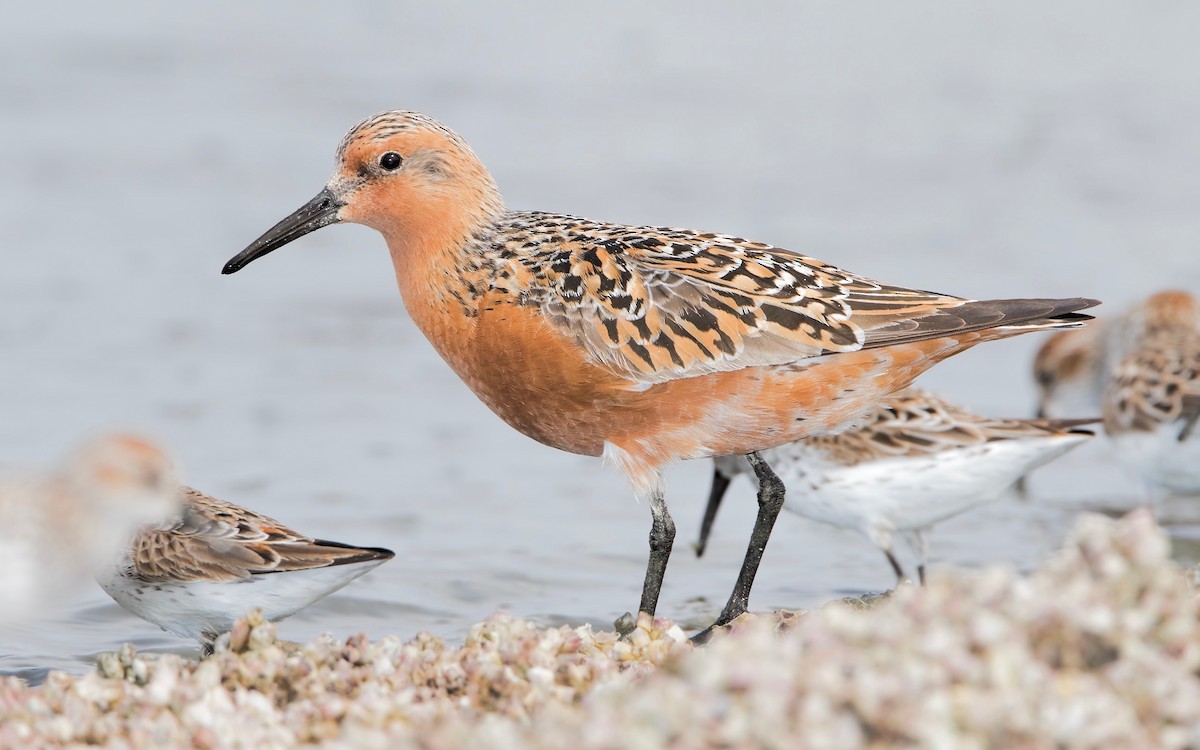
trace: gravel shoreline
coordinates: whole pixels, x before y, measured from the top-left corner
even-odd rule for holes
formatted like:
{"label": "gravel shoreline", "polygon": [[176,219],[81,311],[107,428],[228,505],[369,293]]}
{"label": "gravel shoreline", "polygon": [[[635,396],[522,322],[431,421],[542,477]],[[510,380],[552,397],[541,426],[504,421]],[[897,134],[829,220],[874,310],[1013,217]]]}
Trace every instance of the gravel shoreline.
{"label": "gravel shoreline", "polygon": [[96,671],[79,677],[55,672],[33,689],[15,677],[0,681],[0,747],[288,747],[309,743],[348,748],[696,748],[786,747],[889,748],[1177,748],[1200,747],[1200,622],[1192,577],[1168,559],[1169,542],[1146,511],[1116,521],[1085,515],[1061,551],[1028,577],[1003,569],[935,572],[926,589],[906,586],[867,609],[836,603],[805,614],[747,615],[702,649],[691,646],[682,630],[668,620],[643,618],[629,638],[584,627],[545,628],[500,613],[475,626],[460,647],[423,632],[410,640],[321,637],[306,645],[278,641],[274,627],[252,615],[218,642],[216,654],[197,663],[175,655],[140,656],[130,647],[100,657]]}

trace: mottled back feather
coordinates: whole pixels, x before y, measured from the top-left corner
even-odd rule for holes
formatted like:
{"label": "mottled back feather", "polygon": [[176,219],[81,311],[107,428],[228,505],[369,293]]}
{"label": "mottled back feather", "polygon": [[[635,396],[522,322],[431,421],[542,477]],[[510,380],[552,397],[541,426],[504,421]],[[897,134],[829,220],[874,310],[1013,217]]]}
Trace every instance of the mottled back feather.
{"label": "mottled back feather", "polygon": [[474,252],[493,257],[491,287],[539,308],[549,324],[578,341],[593,361],[638,383],[652,383],[756,366],[785,364],[809,357],[929,339],[947,335],[1054,318],[1096,304],[1089,300],[1005,300],[975,302],[948,295],[887,285],[856,275],[797,253],[732,236],[676,228],[630,227],[541,212],[509,212],[489,235],[476,238]]}
{"label": "mottled back feather", "polygon": [[890,397],[870,412],[862,426],[839,434],[818,436],[803,440],[803,445],[821,451],[833,462],[847,466],[884,458],[915,457],[1002,440],[1038,438],[1082,432],[1076,428],[1099,422],[1101,418],[1021,420],[983,417],[928,393],[915,389],[908,389]]}
{"label": "mottled back feather", "polygon": [[392,557],[391,551],[371,548],[360,548],[314,539],[298,533],[268,517],[184,487],[184,510],[182,516],[173,522],[143,529],[133,540],[131,556],[132,575],[145,581],[222,581],[248,578],[253,575],[316,568]]}
{"label": "mottled back feather", "polygon": [[1193,434],[1196,421],[1200,414],[1200,334],[1187,329],[1163,331],[1150,336],[1135,350],[1120,361],[1113,372],[1104,400],[1105,426],[1110,433],[1130,431],[1151,432],[1166,424],[1179,422],[1178,440],[1186,440]]}

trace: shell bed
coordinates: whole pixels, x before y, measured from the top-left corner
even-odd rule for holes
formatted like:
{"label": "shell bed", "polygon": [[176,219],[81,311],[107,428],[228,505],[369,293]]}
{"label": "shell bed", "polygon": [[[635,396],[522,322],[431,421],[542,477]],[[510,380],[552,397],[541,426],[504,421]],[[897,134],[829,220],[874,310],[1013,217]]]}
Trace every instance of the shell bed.
{"label": "shell bed", "polygon": [[309,743],[341,748],[740,748],[745,747],[934,748],[1183,748],[1200,746],[1200,622],[1194,577],[1169,560],[1169,541],[1147,512],[1136,512],[1119,521],[1086,515],[1062,550],[1026,577],[1005,569],[937,572],[925,590],[908,586],[866,608],[835,604],[804,614],[745,615],[705,648],[694,648],[671,621],[643,618],[629,639],[583,627],[545,628],[501,614],[475,626],[461,647],[424,633],[409,640],[322,637],[302,646],[277,640],[274,627],[252,614],[218,642],[216,654],[197,663],[174,655],[140,657],[131,647],[100,657],[96,671],[79,677],[53,672],[41,687],[31,688],[13,677],[0,682],[0,747],[285,747]]}

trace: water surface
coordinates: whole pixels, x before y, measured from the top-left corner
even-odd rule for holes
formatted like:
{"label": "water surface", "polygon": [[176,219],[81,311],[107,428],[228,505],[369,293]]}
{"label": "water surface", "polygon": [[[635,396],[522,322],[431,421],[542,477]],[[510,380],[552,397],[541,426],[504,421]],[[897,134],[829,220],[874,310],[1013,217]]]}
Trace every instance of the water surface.
{"label": "water surface", "polygon": [[[135,427],[171,446],[189,483],[323,537],[396,550],[396,560],[281,626],[284,638],[305,639],[322,632],[410,635],[423,628],[453,639],[496,608],[547,622],[606,624],[638,602],[650,519],[619,475],[593,459],[555,452],[519,435],[491,415],[443,364],[404,314],[381,238],[359,226],[326,229],[230,277],[219,276],[222,263],[323,186],[338,137],[359,118],[392,106],[426,110],[465,134],[492,170],[511,204],[620,221],[721,230],[787,246],[887,281],[971,296],[1096,296],[1113,309],[1168,284],[1200,289],[1200,145],[1200,60],[1194,38],[1200,7],[1182,2],[1123,8],[1089,3],[1012,3],[987,10],[931,1],[857,9],[813,3],[762,3],[751,8],[621,1],[597,7],[535,2],[490,9],[441,4],[344,3],[305,7],[278,2],[219,2],[183,11],[150,3],[23,5],[7,12],[0,42],[0,464],[49,466],[83,436],[114,427]],[[1098,443],[1037,475],[1032,502],[1004,501],[944,525],[933,534],[934,567],[1005,562],[1028,568],[1057,546],[1082,503],[1130,504],[1139,492]],[[864,539],[784,515],[760,572],[753,607],[802,607],[891,584],[886,562]],[[734,487],[705,560],[695,560],[686,544],[699,526],[710,468],[696,463],[671,470],[668,495],[680,534],[659,609],[667,615],[700,621],[720,608],[736,574],[755,510],[747,484]],[[0,670],[36,676],[48,668],[83,670],[95,654],[128,640],[147,650],[190,650],[190,646],[123,612],[96,589],[59,617],[6,634]],[[922,383],[985,413],[1020,417],[1032,409],[1028,362],[1038,338],[1032,336],[980,348],[934,370]]]}

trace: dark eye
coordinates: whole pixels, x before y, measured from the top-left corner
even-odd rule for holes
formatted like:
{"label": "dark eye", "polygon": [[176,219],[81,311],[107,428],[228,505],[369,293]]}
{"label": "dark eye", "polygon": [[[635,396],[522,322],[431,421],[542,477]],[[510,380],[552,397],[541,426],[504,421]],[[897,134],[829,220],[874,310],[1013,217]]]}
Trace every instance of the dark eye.
{"label": "dark eye", "polygon": [[396,169],[401,165],[403,160],[400,154],[393,152],[385,152],[380,158],[379,162],[381,167],[386,170],[391,171]]}

